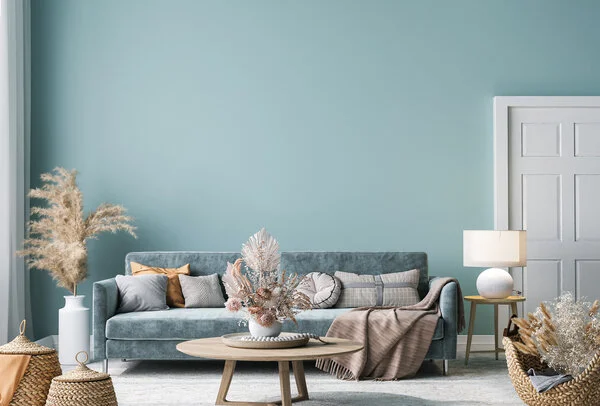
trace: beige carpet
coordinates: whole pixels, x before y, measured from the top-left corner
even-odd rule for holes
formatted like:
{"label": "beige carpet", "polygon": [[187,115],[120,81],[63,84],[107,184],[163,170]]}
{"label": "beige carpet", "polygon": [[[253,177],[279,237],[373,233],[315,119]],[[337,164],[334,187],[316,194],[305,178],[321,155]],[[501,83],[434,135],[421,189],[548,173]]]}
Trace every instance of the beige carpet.
{"label": "beige carpet", "polygon": [[[416,378],[391,382],[360,381],[356,382],[341,381],[314,368],[314,363],[305,363],[307,383],[311,400],[296,404],[303,406],[331,406],[336,405],[371,406],[413,405],[417,406],[442,405],[522,405],[508,378],[505,360],[495,361],[490,354],[473,354],[468,368],[462,359],[450,362],[450,376],[441,376],[439,362],[426,362]],[[120,406],[154,405],[195,406],[213,405],[219,386],[223,363],[215,361],[153,361],[131,362],[111,361],[109,371],[112,375],[118,400]],[[279,387],[276,365],[272,363],[258,363],[240,362],[236,369],[229,395],[228,400],[261,401],[278,399]],[[99,364],[91,364],[92,368],[99,369]],[[295,388],[292,376],[292,388]]]}

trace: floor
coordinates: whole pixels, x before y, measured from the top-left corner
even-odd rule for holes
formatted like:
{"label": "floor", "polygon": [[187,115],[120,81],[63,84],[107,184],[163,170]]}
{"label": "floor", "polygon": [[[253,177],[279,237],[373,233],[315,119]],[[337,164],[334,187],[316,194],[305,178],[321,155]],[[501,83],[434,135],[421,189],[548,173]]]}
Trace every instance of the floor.
{"label": "floor", "polygon": [[[464,356],[450,363],[450,375],[441,376],[441,362],[426,361],[416,377],[392,382],[364,381],[341,381],[315,368],[313,362],[305,363],[307,385],[311,399],[297,404],[301,406],[366,405],[388,406],[403,405],[427,406],[442,405],[522,405],[511,384],[503,356],[497,361],[489,354],[473,354],[468,367],[464,367]],[[223,362],[213,361],[136,361],[126,362],[111,360],[109,369],[120,406],[149,405],[167,405],[188,406],[213,405],[219,386]],[[277,399],[279,395],[279,385],[276,364],[240,362],[237,367],[229,394],[229,400],[268,401]],[[90,367],[97,370],[101,369],[100,363],[92,363]],[[292,375],[292,391],[295,388]]]}

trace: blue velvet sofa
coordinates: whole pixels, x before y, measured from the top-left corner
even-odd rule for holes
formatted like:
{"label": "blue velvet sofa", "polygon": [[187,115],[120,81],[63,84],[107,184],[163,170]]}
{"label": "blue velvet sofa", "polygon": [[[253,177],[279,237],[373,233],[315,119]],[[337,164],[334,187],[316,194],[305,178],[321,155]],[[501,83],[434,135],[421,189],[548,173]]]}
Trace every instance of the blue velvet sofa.
{"label": "blue velvet sofa", "polygon": [[[93,350],[95,360],[104,360],[104,368],[108,366],[108,358],[127,359],[161,360],[186,359],[191,357],[176,350],[176,344],[188,340],[246,331],[247,327],[238,325],[239,315],[229,312],[224,308],[194,308],[117,314],[118,294],[116,282],[114,278],[93,283]],[[419,293],[422,298],[428,291],[431,278],[428,274],[427,254],[419,252],[282,252],[281,267],[287,271],[301,275],[316,271],[331,273],[342,271],[367,274],[378,274],[420,269]],[[125,274],[131,274],[130,261],[152,266],[175,268],[190,263],[191,275],[223,274],[228,261],[233,263],[240,255],[239,253],[191,252],[131,252],[125,258]],[[453,282],[443,288],[440,299],[441,314],[426,359],[443,360],[443,373],[447,372],[447,360],[456,358],[457,334],[457,285]],[[298,325],[288,321],[284,324],[284,331],[309,332],[324,336],[332,322],[337,316],[351,310],[346,308],[331,308],[306,311],[297,316]]]}

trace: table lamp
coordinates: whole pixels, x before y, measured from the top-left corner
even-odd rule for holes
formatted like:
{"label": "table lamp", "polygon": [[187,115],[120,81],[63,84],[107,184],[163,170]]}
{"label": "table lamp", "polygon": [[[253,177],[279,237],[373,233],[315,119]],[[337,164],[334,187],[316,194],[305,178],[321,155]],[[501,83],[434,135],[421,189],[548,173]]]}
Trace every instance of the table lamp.
{"label": "table lamp", "polygon": [[514,267],[526,265],[526,231],[518,230],[501,231],[497,230],[463,230],[463,259],[465,267],[490,267],[478,276],[476,284],[479,295],[485,298],[492,299],[506,298],[511,295],[513,288],[513,278],[507,271],[498,267]]}

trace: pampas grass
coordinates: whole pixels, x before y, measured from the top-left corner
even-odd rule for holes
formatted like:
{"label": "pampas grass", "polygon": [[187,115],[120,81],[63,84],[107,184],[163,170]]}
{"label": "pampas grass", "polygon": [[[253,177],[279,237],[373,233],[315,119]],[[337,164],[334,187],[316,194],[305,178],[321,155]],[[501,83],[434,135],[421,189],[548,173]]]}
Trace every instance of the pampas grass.
{"label": "pampas grass", "polygon": [[30,191],[29,198],[47,201],[45,206],[36,206],[31,208],[32,219],[29,223],[29,237],[25,241],[25,248],[17,253],[22,256],[26,256],[26,262],[30,267],[48,271],[59,286],[67,289],[76,295],[77,285],[87,277],[87,253],[86,240],[95,239],[99,233],[124,231],[136,238],[135,228],[132,224],[133,219],[125,214],[125,208],[119,205],[103,204],[85,217],[83,209],[83,196],[76,182],[77,171],[57,167],[50,173],[45,173],[40,176],[44,186]]}

